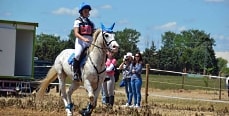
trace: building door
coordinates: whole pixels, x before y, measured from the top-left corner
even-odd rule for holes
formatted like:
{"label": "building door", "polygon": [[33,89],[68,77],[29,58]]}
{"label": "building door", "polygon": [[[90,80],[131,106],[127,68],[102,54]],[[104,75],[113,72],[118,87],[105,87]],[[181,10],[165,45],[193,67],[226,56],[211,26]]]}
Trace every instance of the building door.
{"label": "building door", "polygon": [[4,27],[0,27],[0,36],[1,34],[0,39],[0,76],[14,76],[15,58],[15,54],[16,38],[16,29]]}

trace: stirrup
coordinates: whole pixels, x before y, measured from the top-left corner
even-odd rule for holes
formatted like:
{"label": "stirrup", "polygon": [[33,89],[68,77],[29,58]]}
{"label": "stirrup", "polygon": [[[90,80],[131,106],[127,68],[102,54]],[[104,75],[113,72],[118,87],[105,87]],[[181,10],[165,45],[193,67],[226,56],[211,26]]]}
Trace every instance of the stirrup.
{"label": "stirrup", "polygon": [[82,81],[82,79],[79,75],[78,73],[75,73],[73,77],[73,81],[74,80],[79,82],[80,81]]}

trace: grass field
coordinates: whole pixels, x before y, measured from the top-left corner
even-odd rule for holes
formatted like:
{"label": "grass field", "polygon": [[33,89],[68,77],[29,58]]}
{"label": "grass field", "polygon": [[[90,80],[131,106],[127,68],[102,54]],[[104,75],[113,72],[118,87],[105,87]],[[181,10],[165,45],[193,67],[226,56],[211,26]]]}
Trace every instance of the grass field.
{"label": "grass field", "polygon": [[[163,90],[170,89],[177,89],[194,90],[196,89],[201,90],[207,90],[216,89],[218,90],[220,86],[220,81],[221,80],[212,78],[210,79],[206,77],[200,78],[186,77],[185,75],[184,80],[184,88],[182,88],[183,77],[181,76],[177,76],[159,75],[149,75],[149,88],[154,88]],[[142,77],[143,79],[143,87],[145,87],[146,77],[143,73]],[[224,89],[226,88],[225,81],[226,80],[222,80],[221,85],[222,83],[221,87]],[[121,80],[121,77],[120,78]]]}
{"label": "grass field", "polygon": [[[198,90],[199,92],[200,93],[196,93],[198,97],[198,94],[207,93],[209,94],[205,95],[204,96],[209,99],[220,100],[218,99],[224,100],[228,100],[228,95],[225,83],[225,79],[222,79],[221,82],[221,92],[220,89],[220,79],[204,77],[200,78],[194,77],[189,77],[183,76],[185,77],[180,76],[160,75],[154,75],[150,74],[149,77],[148,86],[149,92],[155,92],[155,90],[166,91],[166,90],[170,91],[174,91],[176,92],[181,90],[181,91],[185,90],[190,92],[190,93],[194,94],[195,93],[191,91]],[[142,74],[143,83],[142,88],[143,92],[144,91],[146,84],[146,78],[145,74]],[[120,88],[119,85],[119,84],[122,79],[122,77],[120,73],[119,81],[116,83],[115,88]],[[67,80],[67,83],[71,83],[71,81],[69,77]],[[184,96],[187,97],[192,97],[190,96]],[[183,87],[182,85],[183,82]],[[191,96],[194,97],[196,96]]]}
{"label": "grass field", "polygon": [[[151,88],[159,89],[164,90],[180,89],[191,90],[219,90],[220,86],[220,79],[212,78],[210,79],[206,77],[201,78],[191,77],[184,76],[184,84],[182,89],[183,76],[178,76],[160,75],[154,75],[150,74],[149,77],[149,82],[148,87]],[[225,81],[226,80],[222,79],[221,84],[222,90],[226,90],[226,86]],[[143,88],[145,88],[146,79],[146,75],[144,74],[142,74],[143,84]],[[122,79],[121,73],[119,79],[120,80],[116,83],[116,87],[120,86],[119,85],[119,83]],[[71,81],[69,77],[67,80],[67,83],[71,83]]]}

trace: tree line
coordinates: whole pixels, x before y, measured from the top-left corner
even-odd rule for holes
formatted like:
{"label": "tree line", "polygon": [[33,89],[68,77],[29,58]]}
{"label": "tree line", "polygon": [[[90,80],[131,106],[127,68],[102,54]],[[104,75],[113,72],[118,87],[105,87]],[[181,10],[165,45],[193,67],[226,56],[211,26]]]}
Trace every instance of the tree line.
{"label": "tree line", "polygon": [[[170,70],[182,72],[195,73],[203,74],[220,75],[224,76],[229,75],[229,70],[227,67],[227,60],[220,58],[216,58],[214,49],[213,48],[215,45],[215,40],[210,35],[203,31],[191,29],[192,30],[185,30],[179,33],[175,33],[170,31],[164,33],[161,37],[161,42],[162,44],[160,48],[156,48],[154,41],[152,41],[150,47],[145,49],[142,53],[144,62],[144,64],[149,64],[151,68],[154,68],[164,70]],[[35,43],[35,56],[41,60],[45,60],[49,61],[54,62],[55,58],[62,50],[70,48],[74,48],[75,39],[73,30],[72,29],[66,41],[57,36],[49,34],[44,34],[42,33],[36,36]],[[121,31],[115,32],[115,37],[120,46],[119,52],[115,56],[116,59],[118,59],[118,64],[120,64],[122,60],[124,55],[128,52],[132,52],[134,54],[141,51],[140,50],[137,45],[140,40],[141,33],[134,29],[125,28]]]}

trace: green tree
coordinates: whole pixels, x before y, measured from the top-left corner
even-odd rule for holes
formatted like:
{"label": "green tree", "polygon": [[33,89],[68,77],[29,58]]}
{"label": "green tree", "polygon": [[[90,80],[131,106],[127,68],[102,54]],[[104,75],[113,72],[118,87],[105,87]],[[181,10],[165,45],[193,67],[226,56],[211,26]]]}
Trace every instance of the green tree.
{"label": "green tree", "polygon": [[69,38],[66,42],[65,48],[73,48],[74,50],[75,46],[75,40],[76,38],[74,34],[74,31],[73,28],[68,36]]}
{"label": "green tree", "polygon": [[143,53],[142,56],[145,64],[149,64],[150,66],[151,67],[156,68],[158,65],[157,66],[158,62],[158,61],[156,57],[157,57],[157,53],[155,43],[154,45],[154,41],[152,41],[151,46],[150,48],[146,48]]}
{"label": "green tree", "polygon": [[176,33],[172,32],[165,32],[164,36],[163,34],[162,37],[162,42],[163,46],[161,48],[160,53],[159,51],[160,55],[160,68],[167,70],[174,70],[176,66],[175,65],[177,64],[175,64],[177,60],[175,48],[176,48],[175,43]]}
{"label": "green tree", "polygon": [[115,32],[115,38],[118,43],[120,47],[119,50],[119,54],[116,55],[116,58],[122,58],[118,61],[120,62],[121,59],[122,61],[123,56],[128,52],[130,52],[135,53],[140,51],[138,47],[137,48],[137,44],[139,41],[140,33],[135,30],[126,28],[122,31],[119,31]]}
{"label": "green tree", "polygon": [[42,60],[46,60],[51,61],[53,62],[58,54],[59,54],[62,49],[61,47],[62,45],[61,46],[61,41],[59,36],[50,35],[46,34],[39,34],[41,35],[37,35],[35,43],[35,56]]}
{"label": "green tree", "polygon": [[227,65],[228,61],[220,57],[221,58],[217,58],[217,64],[219,71],[220,72],[217,74],[221,75],[225,75],[223,76],[228,75],[227,72],[228,68],[227,70]]}
{"label": "green tree", "polygon": [[213,48],[215,44],[215,43],[214,39],[210,37],[210,34],[206,34],[204,31],[194,30],[187,30],[185,31],[180,32],[182,33],[177,34],[173,32],[165,32],[165,33],[162,37],[162,42],[163,46],[161,47],[160,54],[160,64],[161,68],[166,69],[179,71],[183,70],[183,71],[187,69],[190,72],[194,72],[199,73],[203,72],[204,75],[208,70],[208,73],[215,74],[216,74],[217,70],[218,70],[217,66],[217,62],[215,58],[215,54]]}

